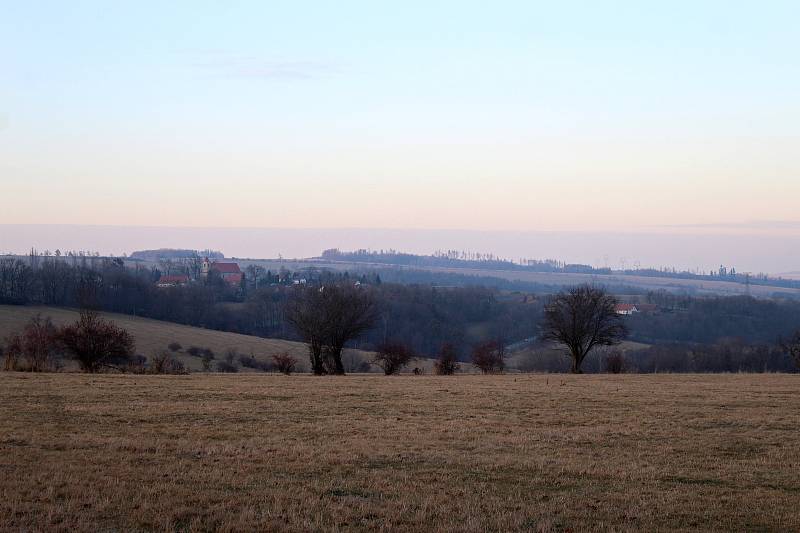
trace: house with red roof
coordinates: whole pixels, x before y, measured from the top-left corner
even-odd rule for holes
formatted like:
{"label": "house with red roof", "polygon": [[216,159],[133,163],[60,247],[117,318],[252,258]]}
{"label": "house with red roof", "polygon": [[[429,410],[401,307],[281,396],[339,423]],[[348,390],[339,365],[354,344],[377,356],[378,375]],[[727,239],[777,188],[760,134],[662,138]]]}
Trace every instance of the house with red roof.
{"label": "house with red roof", "polygon": [[244,278],[244,274],[237,263],[233,262],[222,262],[218,261],[210,262],[208,258],[204,258],[200,271],[201,277],[206,278],[212,272],[217,272],[224,281],[231,285],[239,285]]}
{"label": "house with red roof", "polygon": [[620,315],[632,315],[639,312],[639,310],[635,304],[625,303],[620,303],[615,306],[615,312]]}
{"label": "house with red roof", "polygon": [[156,283],[156,286],[161,288],[174,287],[181,286],[189,283],[189,275],[162,275]]}

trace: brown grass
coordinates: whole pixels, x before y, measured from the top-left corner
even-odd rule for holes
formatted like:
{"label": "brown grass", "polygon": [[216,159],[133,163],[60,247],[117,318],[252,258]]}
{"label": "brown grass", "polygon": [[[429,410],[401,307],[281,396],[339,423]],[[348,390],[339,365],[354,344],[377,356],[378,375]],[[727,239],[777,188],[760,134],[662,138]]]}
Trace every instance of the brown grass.
{"label": "brown grass", "polygon": [[307,376],[233,375],[152,376],[0,373],[0,528],[7,530],[86,531],[103,530],[287,530],[498,531],[521,530],[797,530],[800,526],[800,375],[584,376],[536,375],[312,378]]}

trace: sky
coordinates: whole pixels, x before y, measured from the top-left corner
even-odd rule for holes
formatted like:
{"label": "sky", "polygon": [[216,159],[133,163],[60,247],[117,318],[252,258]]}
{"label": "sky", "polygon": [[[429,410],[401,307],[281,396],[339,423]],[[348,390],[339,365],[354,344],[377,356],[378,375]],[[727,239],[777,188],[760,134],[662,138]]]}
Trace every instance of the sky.
{"label": "sky", "polygon": [[421,1],[190,2],[0,1],[0,224],[27,224],[252,228],[390,228],[522,232],[757,233],[773,238],[800,235],[800,3],[793,1]]}

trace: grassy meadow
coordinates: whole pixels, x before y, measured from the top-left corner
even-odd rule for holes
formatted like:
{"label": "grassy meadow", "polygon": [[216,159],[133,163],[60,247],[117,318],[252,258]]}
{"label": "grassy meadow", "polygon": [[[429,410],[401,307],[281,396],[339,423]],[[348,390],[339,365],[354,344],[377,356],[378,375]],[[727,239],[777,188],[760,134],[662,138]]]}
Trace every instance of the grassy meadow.
{"label": "grassy meadow", "polygon": [[94,531],[176,530],[181,531],[341,531],[348,530],[437,531],[716,530],[792,531],[800,529],[800,375],[539,375],[386,377],[375,375],[315,378],[309,376],[192,374],[188,376],[158,376],[0,373],[0,526],[1,530]]}

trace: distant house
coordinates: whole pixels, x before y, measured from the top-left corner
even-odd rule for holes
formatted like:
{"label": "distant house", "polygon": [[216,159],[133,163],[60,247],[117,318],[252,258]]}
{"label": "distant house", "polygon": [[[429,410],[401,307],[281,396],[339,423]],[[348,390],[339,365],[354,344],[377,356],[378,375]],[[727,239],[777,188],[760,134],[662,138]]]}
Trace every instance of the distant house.
{"label": "distant house", "polygon": [[620,303],[615,306],[615,312],[620,315],[632,315],[639,312],[639,310],[635,304],[624,303]]}
{"label": "distant house", "polygon": [[189,275],[162,275],[157,282],[156,286],[161,288],[174,287],[185,285],[189,282]]}
{"label": "distant house", "polygon": [[231,262],[210,262],[208,258],[204,258],[200,271],[201,277],[206,278],[212,272],[217,272],[224,281],[231,285],[239,285],[242,281],[244,277],[244,274],[237,263]]}

